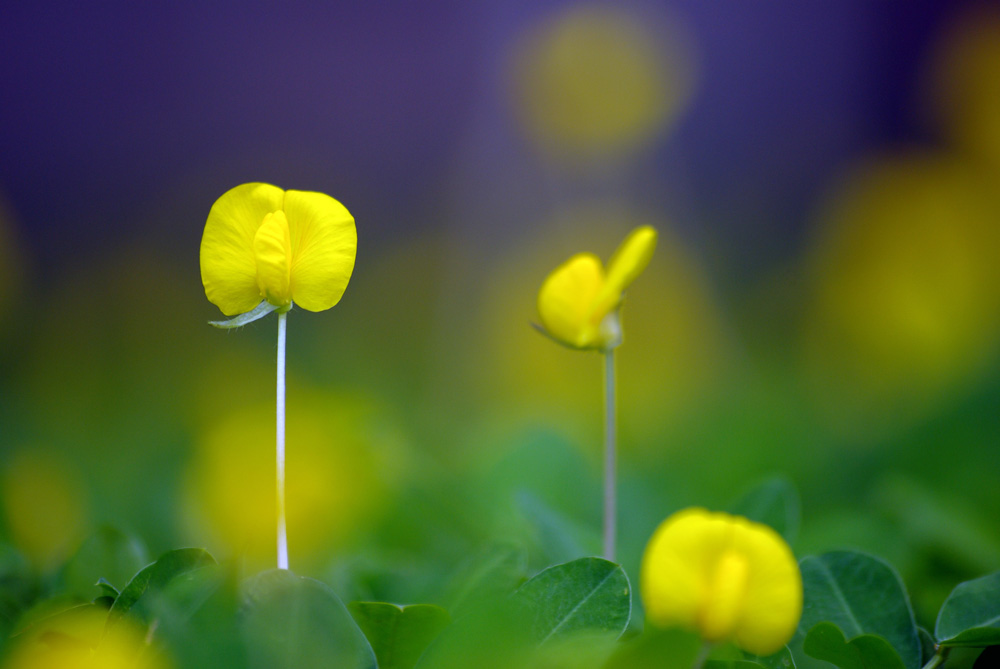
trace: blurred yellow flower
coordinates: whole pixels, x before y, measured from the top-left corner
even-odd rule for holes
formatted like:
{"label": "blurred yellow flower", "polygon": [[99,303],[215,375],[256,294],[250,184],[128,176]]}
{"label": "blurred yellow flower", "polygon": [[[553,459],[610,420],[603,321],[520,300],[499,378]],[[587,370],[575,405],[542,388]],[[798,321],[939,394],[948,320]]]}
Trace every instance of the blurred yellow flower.
{"label": "blurred yellow flower", "polygon": [[651,12],[640,12],[619,7],[576,4],[561,10],[526,33],[515,47],[512,69],[516,109],[531,137],[553,157],[568,159],[572,165],[589,162],[580,158],[611,160],[630,155],[647,147],[674,122],[690,97],[693,75],[688,32],[670,17]]}
{"label": "blurred yellow flower", "polygon": [[55,615],[31,627],[12,641],[13,652],[7,655],[2,669],[170,669],[172,663],[161,650],[152,651],[148,648],[143,634],[126,624],[119,624],[110,635],[105,633],[107,610],[97,605],[89,604],[79,606]]}
{"label": "blurred yellow flower", "polygon": [[680,626],[696,629],[709,642],[733,641],[743,650],[763,656],[775,653],[790,640],[799,622],[802,608],[802,582],[797,563],[787,543],[770,527],[736,516],[710,512],[700,508],[690,508],[675,513],[657,528],[645,550],[640,570],[641,593],[649,622],[661,627]]}
{"label": "blurred yellow flower", "polygon": [[[296,446],[288,451],[287,472],[287,523],[289,544],[302,565],[325,554],[333,546],[341,547],[356,536],[356,531],[377,516],[389,489],[381,456],[394,447],[383,430],[374,428],[369,413],[374,410],[364,400],[350,396],[304,390],[290,395],[288,441]],[[185,493],[190,529],[202,538],[206,533],[224,554],[238,554],[263,564],[273,561],[275,521],[277,512],[274,487],[275,463],[269,455],[273,448],[273,419],[265,405],[251,404],[227,415],[217,416],[196,442],[197,449],[190,461]]]}
{"label": "blurred yellow flower", "polygon": [[586,253],[577,254],[554,270],[544,282],[539,293],[537,305],[544,332],[557,341],[573,348],[611,350],[621,343],[622,335],[618,312],[626,289],[647,266],[656,246],[657,232],[653,227],[646,225],[637,228],[630,233],[612,257],[605,272],[600,260],[592,254]]}
{"label": "blurred yellow flower", "polygon": [[0,487],[7,527],[11,537],[21,550],[40,566],[46,568],[64,558],[86,527],[88,514],[86,492],[78,475],[65,458],[57,454],[34,448],[5,455],[6,461],[0,475]]}
{"label": "blurred yellow flower", "polygon": [[235,187],[221,196],[211,208],[202,239],[200,257],[202,279],[208,299],[228,316],[250,312],[263,301],[281,310],[287,310],[294,303],[309,311],[321,311],[333,307],[341,299],[354,268],[357,240],[354,219],[341,203],[329,196],[318,192],[286,191],[270,184],[250,183]]}
{"label": "blurred yellow flower", "polygon": [[994,176],[974,163],[949,154],[913,152],[867,160],[852,169],[822,207],[811,251],[805,255],[806,304],[803,313],[802,366],[818,412],[839,430],[860,434],[922,420],[960,398],[994,368],[1000,352],[1000,230],[1000,200]]}

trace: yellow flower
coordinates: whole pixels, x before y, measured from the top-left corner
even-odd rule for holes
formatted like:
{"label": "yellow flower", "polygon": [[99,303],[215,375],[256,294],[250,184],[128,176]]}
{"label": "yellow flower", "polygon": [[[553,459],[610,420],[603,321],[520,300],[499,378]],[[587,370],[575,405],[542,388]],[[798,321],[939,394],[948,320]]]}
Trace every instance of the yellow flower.
{"label": "yellow flower", "polygon": [[228,317],[249,312],[265,301],[274,309],[287,310],[294,303],[309,311],[327,310],[339,302],[351,276],[355,261],[357,241],[354,219],[344,206],[332,197],[318,192],[286,191],[269,184],[251,183],[235,187],[221,196],[210,209],[201,244],[201,274],[207,297]]}
{"label": "yellow flower", "polygon": [[606,273],[598,257],[588,253],[577,254],[554,270],[544,282],[538,296],[538,311],[545,334],[572,348],[609,350],[618,346],[622,339],[618,312],[625,290],[646,267],[656,246],[657,231],[647,224],[632,231],[611,258]]}
{"label": "yellow flower", "polygon": [[582,157],[620,159],[649,146],[679,115],[690,96],[693,74],[683,27],[663,16],[613,7],[603,7],[574,4],[533,28],[517,46],[513,68],[517,110],[531,135],[551,155],[580,166]]}
{"label": "yellow flower", "polygon": [[6,669],[171,669],[174,665],[161,648],[149,649],[143,634],[126,620],[116,625],[110,633],[106,633],[107,609],[93,604],[83,604],[71,608],[34,623],[21,633],[11,639],[1,666]]}
{"label": "yellow flower", "polygon": [[649,622],[661,627],[680,626],[696,629],[709,642],[732,641],[745,651],[764,656],[777,652],[792,638],[800,619],[802,607],[802,582],[798,565],[788,544],[770,527],[736,516],[691,507],[674,514],[657,528],[645,550],[640,571],[641,593]]}

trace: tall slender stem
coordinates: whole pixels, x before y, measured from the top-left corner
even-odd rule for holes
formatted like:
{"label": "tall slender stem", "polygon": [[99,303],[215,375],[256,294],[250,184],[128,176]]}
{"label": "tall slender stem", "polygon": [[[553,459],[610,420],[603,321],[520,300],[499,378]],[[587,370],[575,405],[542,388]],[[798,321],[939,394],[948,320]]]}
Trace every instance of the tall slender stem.
{"label": "tall slender stem", "polygon": [[285,513],[285,361],[286,339],[286,322],[287,312],[280,312],[278,316],[277,369],[276,416],[276,430],[277,514],[277,565],[279,569],[288,569],[288,555]]}
{"label": "tall slender stem", "polygon": [[702,669],[712,649],[712,645],[706,642],[701,645],[701,646],[695,659],[691,669]]}
{"label": "tall slender stem", "polygon": [[604,376],[605,424],[604,508],[603,549],[604,557],[610,561],[615,561],[616,521],[616,391],[614,357],[614,349],[609,349],[604,352],[605,359]]}

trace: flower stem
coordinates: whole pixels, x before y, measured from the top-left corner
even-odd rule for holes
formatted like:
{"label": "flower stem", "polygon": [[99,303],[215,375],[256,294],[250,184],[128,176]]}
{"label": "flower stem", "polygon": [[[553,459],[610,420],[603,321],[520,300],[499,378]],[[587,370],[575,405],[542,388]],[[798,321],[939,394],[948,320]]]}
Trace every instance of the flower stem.
{"label": "flower stem", "polygon": [[923,669],[935,669],[943,664],[947,658],[950,648],[938,648],[936,653],[924,667]]}
{"label": "flower stem", "polygon": [[286,339],[286,323],[287,311],[278,313],[277,368],[276,425],[277,519],[277,565],[279,569],[288,569],[288,555],[285,514],[285,361]]}
{"label": "flower stem", "polygon": [[615,381],[614,348],[604,351],[605,360],[604,377],[605,422],[604,504],[603,551],[604,558],[613,562],[615,558],[616,524],[616,390]]}
{"label": "flower stem", "polygon": [[700,648],[691,669],[702,669],[704,666],[712,649],[711,644],[704,642]]}

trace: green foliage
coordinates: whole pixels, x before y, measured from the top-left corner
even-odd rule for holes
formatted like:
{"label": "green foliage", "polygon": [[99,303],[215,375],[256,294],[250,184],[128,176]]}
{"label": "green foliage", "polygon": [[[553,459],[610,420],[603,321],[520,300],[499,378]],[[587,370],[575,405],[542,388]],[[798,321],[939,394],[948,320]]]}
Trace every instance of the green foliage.
{"label": "green foliage", "polygon": [[924,627],[918,627],[918,633],[921,646],[921,665],[924,665],[932,659],[936,652],[936,645],[934,637]]}
{"label": "green foliage", "polygon": [[470,603],[428,648],[417,664],[418,669],[455,669],[472,666],[488,669],[521,666],[531,649],[529,620],[524,601],[518,600],[507,594]]}
{"label": "green foliage", "polygon": [[[905,669],[916,669],[920,668],[921,650],[917,629],[907,595],[899,576],[888,564],[874,557],[859,552],[840,551],[803,559],[800,564],[804,589],[804,608],[798,631],[806,636],[804,646],[806,653],[816,657],[809,649],[818,647],[826,656],[831,647],[836,645],[826,627],[819,630],[820,637],[811,644],[809,637],[817,624],[828,622],[839,628],[849,640],[864,636],[878,636],[885,640],[890,650],[895,649]],[[868,651],[877,644],[863,640],[856,648],[862,647]]]}
{"label": "green foliage", "polygon": [[480,603],[504,596],[512,592],[527,578],[527,553],[521,546],[500,543],[485,547],[466,561],[452,582],[447,607],[454,615],[459,616],[470,606],[476,606]]}
{"label": "green foliage", "polygon": [[214,558],[203,549],[186,548],[166,552],[155,562],[139,571],[117,597],[108,614],[107,625],[109,630],[127,616],[137,622],[148,623],[150,618],[148,604],[152,598],[160,593],[172,581],[179,576],[196,569],[215,564]]}
{"label": "green foliage", "polygon": [[379,669],[412,669],[426,648],[450,622],[450,617],[446,609],[431,605],[411,605],[402,607],[384,602],[353,602],[347,607],[370,643],[376,656]]}
{"label": "green foliage", "polygon": [[952,592],[942,606],[935,629],[935,635],[941,646],[969,646],[974,647],[1000,645],[1000,571],[977,579],[959,584]]}
{"label": "green foliage", "polygon": [[749,490],[730,507],[729,512],[770,526],[778,532],[789,544],[793,543],[797,535],[801,516],[799,496],[791,482],[782,477],[774,477],[765,480]]}
{"label": "green foliage", "polygon": [[557,563],[572,560],[590,553],[585,546],[596,546],[600,539],[588,535],[586,531],[544,502],[540,497],[529,491],[521,490],[514,495],[517,508],[529,525],[534,543],[540,553],[550,563]]}
{"label": "green foliage", "polygon": [[345,669],[374,669],[377,665],[375,653],[365,636],[344,605],[328,586],[316,580],[298,576],[288,570],[268,570],[250,579],[243,585],[244,603],[241,611],[242,625],[250,667],[265,669],[307,669],[333,666]]}
{"label": "green foliage", "polygon": [[[452,624],[431,646],[417,665],[422,669],[434,669],[470,666],[489,667],[531,666],[534,661],[546,666],[598,666],[612,652],[614,641],[628,626],[631,607],[631,589],[623,569],[618,565],[599,558],[582,558],[543,570],[514,591],[480,599]],[[496,559],[492,564],[504,562]]]}
{"label": "green foliage", "polygon": [[640,635],[620,645],[605,665],[605,669],[690,669],[702,648],[702,643],[698,635],[690,631],[678,629],[662,630],[651,628],[646,630]]}
{"label": "green foliage", "polygon": [[905,666],[898,652],[882,637],[872,634],[863,634],[855,636],[848,641],[838,626],[831,622],[822,622],[811,628],[806,636],[803,647],[806,653],[815,658],[829,662],[843,669],[904,669]]}
{"label": "green foliage", "polygon": [[631,591],[628,579],[623,569],[618,565],[600,558],[582,558],[577,560],[548,568],[531,579],[519,588],[515,596],[525,602],[532,615],[532,634],[540,645],[567,635],[584,632],[610,633],[615,637],[620,636],[628,626],[631,608]]}
{"label": "green foliage", "polygon": [[[843,669],[919,669],[927,664],[944,669],[982,669],[1000,649],[1000,572],[957,584],[942,605],[933,634],[916,625],[905,586],[893,567],[881,559],[856,551],[831,552],[801,559],[805,606],[795,640],[772,657],[756,657],[728,643],[707,648],[694,632],[676,629],[660,630],[631,619],[636,608],[628,575],[622,566],[597,557],[579,557],[543,568],[529,578],[528,564],[582,552],[587,534],[532,492],[517,494],[515,511],[530,525],[529,551],[515,542],[497,541],[475,551],[440,586],[441,607],[427,602],[403,605],[379,601],[355,601],[347,607],[327,584],[283,570],[269,570],[244,579],[234,564],[219,564],[201,548],[170,550],[148,565],[140,541],[105,527],[86,540],[46,586],[33,575],[15,550],[0,554],[0,620],[13,643],[70,643],[101,647],[125,641],[134,654],[163,655],[176,667],[213,669],[343,667],[350,669],[454,669],[472,666],[485,669],[688,669],[700,661],[703,669],[803,669],[834,666]],[[731,510],[770,525],[787,537],[794,537],[799,520],[797,493],[785,479],[768,479],[740,497]],[[93,638],[73,638],[69,624],[84,614],[101,624]],[[355,565],[337,579],[369,578],[368,572]]]}
{"label": "green foliage", "polygon": [[722,644],[712,648],[704,665],[704,669],[787,669],[794,668],[795,664],[790,651],[786,646],[775,654],[765,657],[758,656],[744,651],[732,644]]}
{"label": "green foliage", "polygon": [[98,529],[84,541],[61,570],[62,592],[88,600],[92,599],[102,594],[107,595],[111,594],[100,584],[99,580],[115,589],[113,596],[117,598],[117,591],[124,587],[136,572],[149,563],[146,548],[138,538],[123,533],[113,528],[105,526]]}
{"label": "green foliage", "polygon": [[0,545],[0,648],[2,648],[6,639],[14,628],[18,620],[36,596],[38,585],[30,570],[28,563],[20,554],[12,548],[4,545]]}
{"label": "green foliage", "polygon": [[154,614],[159,623],[155,635],[155,642],[169,651],[178,667],[214,669],[243,668],[248,665],[246,645],[243,638],[241,609],[243,602],[236,573],[230,565],[213,565],[190,571],[175,578],[154,602]]}

